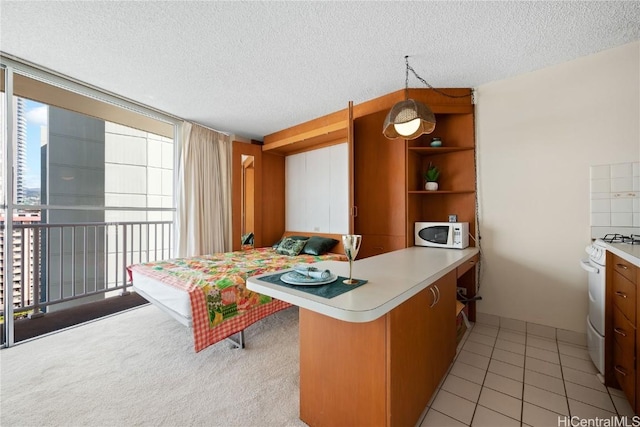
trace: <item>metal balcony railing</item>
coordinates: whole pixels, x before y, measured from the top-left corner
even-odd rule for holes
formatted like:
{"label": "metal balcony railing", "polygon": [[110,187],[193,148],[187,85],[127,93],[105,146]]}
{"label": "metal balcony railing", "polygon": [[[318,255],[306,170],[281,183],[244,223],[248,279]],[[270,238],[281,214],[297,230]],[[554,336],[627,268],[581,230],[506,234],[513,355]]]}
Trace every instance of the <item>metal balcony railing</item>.
{"label": "metal balcony railing", "polygon": [[[13,310],[15,315],[25,314],[36,316],[58,304],[78,299],[120,290],[122,295],[128,293],[127,288],[131,286],[126,266],[138,263],[171,258],[173,251],[173,221],[148,221],[143,222],[107,222],[52,224],[34,223],[14,224],[12,244],[19,250],[14,251],[14,267],[21,266],[20,274],[14,274],[13,285]],[[3,306],[0,315],[5,315]]]}

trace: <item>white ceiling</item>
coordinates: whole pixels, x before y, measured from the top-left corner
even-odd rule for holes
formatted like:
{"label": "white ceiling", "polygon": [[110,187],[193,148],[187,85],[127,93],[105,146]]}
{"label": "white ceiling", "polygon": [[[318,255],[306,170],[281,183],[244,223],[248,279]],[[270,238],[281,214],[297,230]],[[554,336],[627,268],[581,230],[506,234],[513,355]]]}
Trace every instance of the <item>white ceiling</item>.
{"label": "white ceiling", "polygon": [[[179,117],[220,130],[255,139],[287,127],[345,108],[349,100],[358,103],[405,87],[404,55],[411,55],[410,63],[417,73],[435,87],[473,87],[574,59],[640,39],[640,1],[566,2],[545,1],[475,2],[432,1],[426,2],[284,2],[150,1],[0,1],[0,52],[13,55]],[[410,87],[425,87],[417,79],[410,78]]]}

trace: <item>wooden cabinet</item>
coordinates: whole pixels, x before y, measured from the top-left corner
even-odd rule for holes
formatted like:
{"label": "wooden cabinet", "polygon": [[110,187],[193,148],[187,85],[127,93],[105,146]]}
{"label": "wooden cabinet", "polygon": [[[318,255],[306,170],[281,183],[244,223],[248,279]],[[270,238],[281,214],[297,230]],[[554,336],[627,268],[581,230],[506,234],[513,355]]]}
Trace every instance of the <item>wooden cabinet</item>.
{"label": "wooden cabinet", "polygon": [[[436,127],[433,133],[411,141],[402,139],[388,140],[381,132],[386,115],[394,104],[406,98],[405,90],[397,91],[347,108],[264,137],[263,152],[287,155],[346,142],[350,145],[350,175],[351,227],[350,232],[363,235],[363,244],[358,257],[364,258],[414,245],[414,223],[418,221],[448,221],[449,214],[455,214],[460,222],[469,222],[471,236],[476,236],[476,187],[474,109],[470,89],[451,88],[441,90],[454,97],[445,96],[431,89],[409,89],[408,96],[428,105],[436,116]],[[441,170],[439,191],[425,192],[423,175],[431,162]],[[442,147],[430,147],[429,143],[434,136],[442,139]],[[476,246],[472,238],[469,244]],[[263,227],[268,227],[266,220]]]}
{"label": "wooden cabinet", "polygon": [[609,252],[607,256],[607,305],[605,335],[605,383],[610,386],[617,386],[623,390],[636,414],[640,408],[640,397],[637,392],[640,385],[640,366],[638,345],[640,341],[640,332],[637,327],[637,321],[638,293],[636,289],[640,274],[640,269],[627,261]]}
{"label": "wooden cabinet", "polygon": [[453,359],[456,347],[455,318],[455,300],[456,272],[452,271],[432,285],[375,321],[363,323],[344,322],[304,309],[300,309],[300,419],[312,426],[354,425],[379,426],[414,426]]}
{"label": "wooden cabinet", "polygon": [[380,111],[354,119],[353,164],[353,185],[355,212],[354,223],[354,233],[363,235],[362,244],[358,258],[364,258],[388,252],[406,247],[405,235],[406,225],[405,208],[406,198],[404,177],[405,159],[405,145],[403,140],[390,141],[383,136],[381,130],[387,111]]}
{"label": "wooden cabinet", "polygon": [[[395,101],[393,96],[382,97],[354,107],[353,132],[353,147],[354,233],[363,235],[363,246],[358,257],[362,258],[414,245],[414,223],[418,221],[448,221],[449,214],[455,214],[460,222],[469,222],[471,235],[475,237],[476,178],[475,161],[474,111],[470,98],[448,98],[429,90],[413,89],[409,96],[430,106],[436,115],[436,128],[434,132],[411,141],[400,139],[390,140],[383,136],[381,129],[387,113]],[[441,170],[439,191],[425,191],[423,174],[431,162]],[[433,137],[440,137],[443,143],[443,147],[430,147],[429,143]],[[467,89],[450,90],[452,95],[465,95],[471,92]],[[476,245],[471,238],[471,246]]]}
{"label": "wooden cabinet", "polygon": [[[415,140],[407,142],[407,246],[414,246],[414,223],[420,221],[432,221],[447,222],[450,214],[456,215],[459,222],[468,222],[470,235],[475,237],[476,182],[475,159],[474,116],[472,110],[464,113],[446,113],[436,114],[437,125],[433,134],[422,136]],[[431,163],[440,170],[439,187],[437,191],[426,191],[424,187],[424,174]],[[442,147],[430,147],[430,142],[433,137],[439,137],[442,141]],[[474,238],[470,238],[470,245],[475,247]]]}
{"label": "wooden cabinet", "polygon": [[[237,141],[233,141],[232,148],[232,213],[232,250],[236,251],[241,249],[241,235],[250,232],[254,233],[254,243],[255,247],[261,247],[265,241],[263,237],[262,223],[263,207],[263,167],[261,146]],[[250,173],[252,174],[251,179],[247,179],[247,159],[251,159]]]}
{"label": "wooden cabinet", "polygon": [[455,355],[456,348],[455,293],[456,281],[454,271],[389,313],[390,341],[389,345],[390,361],[390,370],[395,374],[390,377],[391,411],[391,425],[414,425],[446,372]]}
{"label": "wooden cabinet", "polygon": [[[285,164],[284,157],[270,152],[263,152],[261,145],[234,141],[232,150],[232,251],[241,250],[241,235],[248,232],[254,232],[254,247],[269,246],[280,239],[284,231],[285,215]],[[244,184],[243,167],[247,157],[253,158],[253,197],[251,201],[246,200],[247,190]],[[253,206],[250,210],[253,215],[253,221],[252,229],[243,228],[248,213],[246,207],[247,201]]]}

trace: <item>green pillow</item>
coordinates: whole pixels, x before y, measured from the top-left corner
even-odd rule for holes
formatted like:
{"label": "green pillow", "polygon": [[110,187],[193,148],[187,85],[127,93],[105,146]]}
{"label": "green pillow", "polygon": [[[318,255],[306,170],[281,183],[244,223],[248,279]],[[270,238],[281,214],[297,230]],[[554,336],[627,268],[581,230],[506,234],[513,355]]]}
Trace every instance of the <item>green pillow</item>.
{"label": "green pillow", "polygon": [[[307,236],[303,236],[300,235],[296,236],[287,236],[290,238],[297,240],[307,240],[308,238]],[[281,238],[281,239],[274,243],[272,246],[273,249],[277,249],[279,245],[282,241],[285,238]]]}
{"label": "green pillow", "polygon": [[302,251],[304,254],[315,255],[322,255],[332,249],[338,242],[338,240],[332,238],[328,238],[317,236],[311,236],[305,245]]}
{"label": "green pillow", "polygon": [[308,240],[300,240],[289,237],[286,237],[281,241],[276,250],[277,253],[279,254],[291,256],[297,256],[301,252],[307,241]]}

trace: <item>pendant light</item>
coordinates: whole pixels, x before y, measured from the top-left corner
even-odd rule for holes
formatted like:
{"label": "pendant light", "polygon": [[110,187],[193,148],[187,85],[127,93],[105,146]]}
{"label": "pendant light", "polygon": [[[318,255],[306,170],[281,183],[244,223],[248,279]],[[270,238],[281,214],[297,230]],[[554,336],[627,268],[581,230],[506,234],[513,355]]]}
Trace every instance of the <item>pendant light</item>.
{"label": "pendant light", "polygon": [[422,103],[409,98],[394,105],[386,117],[384,125],[383,134],[390,139],[401,137],[405,139],[414,139],[423,134],[428,134],[433,132],[435,128],[436,122],[434,114],[429,107]]}
{"label": "pendant light", "polygon": [[387,115],[383,127],[383,134],[390,139],[395,139],[401,137],[405,139],[415,139],[424,134],[429,134],[434,131],[436,124],[435,115],[427,105],[408,97],[408,83],[409,69],[420,79],[408,63],[408,56],[405,56],[406,69],[405,76],[405,100],[397,103],[393,106]]}
{"label": "pendant light", "polygon": [[448,94],[434,87],[416,73],[414,69],[410,66],[408,60],[409,56],[405,56],[406,71],[405,74],[405,100],[395,104],[387,115],[383,127],[383,134],[390,139],[403,138],[409,140],[415,139],[424,134],[430,134],[435,130],[436,122],[435,116],[431,109],[426,105],[418,101],[409,98],[408,83],[409,71],[428,88],[443,96],[451,98],[458,98],[471,97],[473,104],[474,94],[472,89],[468,94],[458,95]]}

